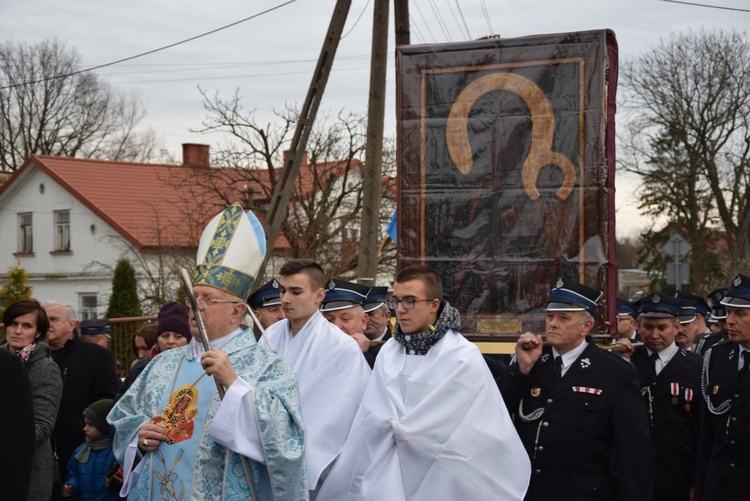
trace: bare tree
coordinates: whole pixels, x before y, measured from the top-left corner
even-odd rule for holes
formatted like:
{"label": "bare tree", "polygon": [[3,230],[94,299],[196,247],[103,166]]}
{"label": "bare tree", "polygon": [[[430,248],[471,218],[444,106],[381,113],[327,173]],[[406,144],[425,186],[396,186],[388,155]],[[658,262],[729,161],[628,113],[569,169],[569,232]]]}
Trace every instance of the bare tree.
{"label": "bare tree", "polygon": [[[748,189],[750,178],[750,45],[745,35],[734,32],[691,32],[674,35],[639,57],[623,64],[621,75],[625,94],[624,104],[630,118],[625,139],[626,155],[620,166],[641,176],[642,184],[638,192],[640,208],[645,214],[667,216],[669,228],[683,233],[693,244],[693,283],[700,290],[713,278],[706,273],[715,257],[708,254],[725,246],[729,257],[724,276],[714,277],[722,282],[750,261],[750,193]],[[650,236],[660,232],[651,228]],[[648,235],[644,235],[644,242],[649,243]]]}
{"label": "bare tree", "polygon": [[118,94],[91,72],[75,73],[80,70],[80,58],[76,50],[68,48],[59,40],[48,40],[32,46],[10,42],[0,45],[0,171],[15,171],[31,154],[39,154],[114,160],[145,161],[155,155],[156,139],[152,131],[138,132],[137,128],[146,113],[137,97]]}
{"label": "bare tree", "polygon": [[[365,116],[341,112],[333,119],[327,116],[319,117],[308,142],[307,161],[295,182],[292,199],[282,226],[282,234],[288,247],[288,257],[310,257],[320,262],[331,276],[352,277],[356,270],[362,198],[361,158],[364,154],[366,126]],[[276,120],[265,125],[258,123],[253,112],[242,108],[242,96],[237,91],[230,99],[224,99],[217,94],[210,96],[202,91],[207,116],[199,133],[217,132],[227,134],[231,137],[221,149],[212,154],[212,164],[232,167],[223,169],[195,169],[188,178],[179,181],[192,185],[196,196],[210,196],[224,204],[240,201],[263,217],[268,208],[273,191],[278,181],[285,148],[289,143],[299,116],[298,110],[291,106],[275,112]],[[394,247],[390,245],[382,254],[383,264],[393,263]],[[394,175],[395,162],[384,162],[384,176]],[[385,229],[392,210],[383,214]],[[384,196],[393,198],[384,185]],[[385,153],[392,161],[396,156]]]}

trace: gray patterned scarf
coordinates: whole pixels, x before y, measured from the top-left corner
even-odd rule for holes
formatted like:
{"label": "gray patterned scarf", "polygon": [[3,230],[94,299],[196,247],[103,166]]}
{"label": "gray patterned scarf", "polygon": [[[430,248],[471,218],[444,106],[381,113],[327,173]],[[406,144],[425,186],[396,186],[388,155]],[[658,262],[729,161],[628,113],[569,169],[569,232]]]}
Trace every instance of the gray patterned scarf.
{"label": "gray patterned scarf", "polygon": [[408,334],[404,334],[401,330],[400,326],[397,322],[393,335],[396,340],[405,347],[407,354],[416,355],[426,355],[430,348],[442,338],[448,330],[453,330],[457,332],[460,330],[460,315],[457,309],[444,302],[439,312],[437,322],[428,330],[423,332]]}

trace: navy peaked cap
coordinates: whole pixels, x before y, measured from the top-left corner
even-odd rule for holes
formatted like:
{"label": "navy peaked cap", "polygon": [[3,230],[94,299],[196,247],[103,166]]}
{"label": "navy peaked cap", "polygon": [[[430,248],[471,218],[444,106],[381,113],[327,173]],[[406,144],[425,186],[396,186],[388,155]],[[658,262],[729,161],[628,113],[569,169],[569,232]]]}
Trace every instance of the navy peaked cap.
{"label": "navy peaked cap", "polygon": [[262,286],[248,297],[248,303],[252,309],[257,309],[263,307],[272,306],[281,304],[279,282],[274,278]]}
{"label": "navy peaked cap", "polygon": [[727,289],[721,302],[722,305],[734,307],[746,308],[750,307],[750,277],[740,274],[738,274],[732,281],[730,285]]}
{"label": "navy peaked cap", "polygon": [[80,335],[91,335],[104,334],[110,337],[110,327],[109,323],[107,319],[85,319],[80,322]]}
{"label": "navy peaked cap", "polygon": [[638,315],[634,304],[626,300],[618,299],[617,301],[618,311],[618,317],[630,316],[635,319]]}
{"label": "navy peaked cap", "polygon": [[684,299],[688,300],[695,301],[696,313],[700,314],[704,317],[707,317],[710,312],[710,308],[707,301],[703,297],[690,293],[682,291],[677,291],[674,296],[679,299]]}
{"label": "navy peaked cap", "polygon": [[603,296],[601,292],[572,280],[566,277],[561,277],[549,293],[546,306],[544,311],[586,311],[593,315],[595,314],[599,302]]}
{"label": "navy peaked cap", "polygon": [[677,299],[665,294],[654,293],[646,296],[640,299],[636,304],[639,317],[656,318],[677,317],[680,312],[680,304]]}
{"label": "navy peaked cap", "polygon": [[726,310],[724,306],[721,302],[722,301],[727,290],[727,288],[719,288],[712,291],[708,294],[707,298],[711,307],[711,318],[714,320],[719,320],[726,319]]}
{"label": "navy peaked cap", "polygon": [[388,287],[384,286],[377,286],[371,288],[367,296],[364,307],[366,313],[374,310],[387,303],[387,297]]}
{"label": "navy peaked cap", "polygon": [[357,305],[364,306],[371,288],[361,284],[331,278],[326,285],[326,294],[320,309],[322,311],[332,311],[352,307]]}
{"label": "navy peaked cap", "polygon": [[680,307],[677,317],[680,322],[684,324],[693,322],[696,318],[696,316],[698,301],[679,297],[675,297]]}

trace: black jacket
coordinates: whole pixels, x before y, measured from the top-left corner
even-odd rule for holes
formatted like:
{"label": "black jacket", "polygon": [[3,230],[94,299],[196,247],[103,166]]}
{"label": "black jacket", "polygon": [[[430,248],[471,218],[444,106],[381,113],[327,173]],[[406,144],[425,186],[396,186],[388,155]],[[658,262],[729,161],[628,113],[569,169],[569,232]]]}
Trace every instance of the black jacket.
{"label": "black jacket", "polygon": [[114,398],[119,386],[119,379],[115,371],[114,359],[111,352],[98,345],[82,341],[74,336],[62,348],[52,351],[52,357],[59,367],[63,383],[63,391],[56,423],[53,433],[53,445],[56,450],[61,479],[65,479],[67,475],[67,464],[76,447],[85,441],[82,423],[82,414],[86,407],[95,401],[105,398]]}
{"label": "black jacket", "polygon": [[138,360],[134,363],[132,365],[128,374],[122,382],[114,399],[116,403],[126,392],[146,367],[151,360],[151,356]]}
{"label": "black jacket", "polygon": [[711,332],[709,333],[705,333],[701,335],[697,343],[695,352],[700,355],[704,356],[708,349],[712,347],[720,342],[724,340],[724,336],[722,332]]}
{"label": "black jacket", "polygon": [[[750,397],[750,372],[740,379],[738,369],[739,347],[737,343],[722,341],[714,346],[706,355],[709,364],[708,371],[705,375],[705,393],[715,412],[710,411],[707,405],[703,407],[703,424],[701,428],[698,453],[699,459],[699,475],[695,496],[700,500],[723,501],[746,500],[750,498],[749,480],[750,476]],[[728,410],[722,413],[719,407],[728,405]]]}
{"label": "black jacket", "polygon": [[35,424],[34,420],[31,385],[26,371],[20,359],[7,351],[0,349],[0,403],[0,426],[3,431],[0,435],[0,498],[9,501],[25,501],[27,497],[35,447]]}
{"label": "black jacket", "polygon": [[630,359],[637,369],[651,429],[651,438],[656,450],[656,487],[668,489],[688,488],[694,486],[696,463],[696,453],[700,418],[704,402],[700,391],[700,376],[702,365],[702,358],[681,348],[657,376],[652,362],[645,347],[638,347]]}
{"label": "black jacket", "polygon": [[[520,437],[531,459],[532,468],[531,481],[526,499],[537,501],[574,501],[597,500],[646,501],[652,498],[654,481],[654,460],[653,447],[650,441],[646,411],[641,398],[636,370],[629,362],[590,343],[559,382],[555,383],[554,362],[550,347],[545,349],[542,356],[528,375],[522,375],[515,360],[500,380],[499,385]],[[543,410],[543,414],[534,420],[531,414]]]}

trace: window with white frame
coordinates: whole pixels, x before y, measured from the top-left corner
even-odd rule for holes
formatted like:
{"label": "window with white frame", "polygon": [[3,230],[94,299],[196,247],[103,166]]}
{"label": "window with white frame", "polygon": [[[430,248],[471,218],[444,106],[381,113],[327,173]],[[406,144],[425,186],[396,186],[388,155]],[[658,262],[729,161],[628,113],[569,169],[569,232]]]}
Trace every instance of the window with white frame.
{"label": "window with white frame", "polygon": [[54,251],[66,251],[70,250],[70,210],[60,210],[58,211],[54,211],[55,237],[55,244]]}
{"label": "window with white frame", "polygon": [[95,319],[98,317],[98,295],[89,293],[79,294],[79,308],[80,320]]}
{"label": "window with white frame", "polygon": [[18,253],[33,253],[33,240],[32,213],[18,213]]}

